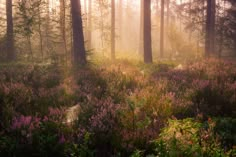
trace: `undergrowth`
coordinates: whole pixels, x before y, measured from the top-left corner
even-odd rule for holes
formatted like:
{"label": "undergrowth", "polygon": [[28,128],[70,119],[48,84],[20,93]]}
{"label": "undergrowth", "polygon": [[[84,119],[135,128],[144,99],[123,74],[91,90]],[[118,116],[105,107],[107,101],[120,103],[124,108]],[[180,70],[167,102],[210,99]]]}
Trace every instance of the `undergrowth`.
{"label": "undergrowth", "polygon": [[[41,65],[17,64],[9,65],[5,64],[0,66],[0,156],[28,156],[32,154],[36,156],[78,156],[82,157],[131,156],[149,156],[174,157],[185,156],[193,157],[210,156],[214,157],[223,156],[230,157],[235,155],[236,137],[235,133],[236,97],[236,67],[234,62],[211,59],[196,61],[192,63],[180,64],[176,62],[165,62],[146,65],[139,62],[126,60],[118,60],[114,63],[108,61],[104,63],[97,61],[93,65],[72,70],[67,67],[56,65]],[[67,109],[79,104],[79,113],[73,123],[66,123]]]}

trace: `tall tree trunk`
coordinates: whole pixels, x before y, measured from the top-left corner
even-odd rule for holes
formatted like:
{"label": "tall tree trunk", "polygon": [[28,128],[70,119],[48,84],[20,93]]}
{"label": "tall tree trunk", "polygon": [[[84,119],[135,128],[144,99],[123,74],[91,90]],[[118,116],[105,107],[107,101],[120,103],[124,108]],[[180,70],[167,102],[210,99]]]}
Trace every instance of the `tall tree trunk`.
{"label": "tall tree trunk", "polygon": [[166,22],[166,28],[169,29],[169,24],[170,10],[170,0],[165,0],[167,1],[166,5],[167,9],[167,14],[166,17],[167,15]]}
{"label": "tall tree trunk", "polygon": [[49,50],[50,52],[49,48],[50,50],[49,45],[49,32],[50,18],[50,9],[49,4],[50,6],[50,0],[47,0],[46,3],[46,22],[45,31],[46,35],[45,33],[46,43],[46,51],[48,54],[46,55],[49,55]]}
{"label": "tall tree trunk", "polygon": [[[224,30],[224,28],[220,28],[220,32],[219,36],[220,34],[219,44],[218,57],[221,58],[223,49],[224,39],[225,35]],[[226,0],[223,0],[223,15],[225,19],[226,16]],[[223,25],[224,25],[225,21],[222,22],[224,23],[220,23]]]}
{"label": "tall tree trunk", "polygon": [[123,43],[122,45],[123,39],[123,0],[119,0],[119,8],[118,13],[119,23],[119,27],[118,25],[119,29],[119,45],[120,51],[123,47]]}
{"label": "tall tree trunk", "polygon": [[42,21],[40,9],[40,6],[38,6],[38,11],[37,9],[38,14],[38,18],[39,22],[38,20],[38,26],[39,40],[40,49],[42,60],[43,62],[44,57],[43,46],[43,42],[42,29],[41,24],[42,26]]}
{"label": "tall tree trunk", "polygon": [[88,32],[87,36],[88,42],[87,40],[88,44],[86,45],[88,45],[88,49],[91,50],[92,48],[92,0],[88,0]]}
{"label": "tall tree trunk", "polygon": [[100,19],[99,23],[100,27],[99,26],[100,32],[101,43],[102,53],[104,57],[104,48],[105,50],[104,45],[105,41],[104,28],[105,27],[104,20],[104,14],[103,1],[98,0],[100,1],[98,1],[99,9],[100,16],[99,19]]}
{"label": "tall tree trunk", "polygon": [[211,54],[213,54],[215,50],[215,22],[216,2],[215,0],[207,0],[207,12],[206,27],[206,31],[205,48],[205,54],[208,58]]}
{"label": "tall tree trunk", "polygon": [[[192,5],[192,0],[189,0],[189,17],[191,24],[192,22],[192,17],[191,13]],[[191,44],[192,38],[192,31],[190,28],[189,33],[189,41]]]}
{"label": "tall tree trunk", "polygon": [[169,45],[170,45],[169,40],[170,42],[169,37],[170,31],[171,27],[170,29],[170,23],[169,25],[170,21],[170,0],[166,0],[166,27],[165,25],[166,29],[165,33],[166,39],[165,37],[166,48],[168,51],[169,52],[171,53],[169,53],[169,57],[171,60],[172,55],[171,51],[169,51],[169,48],[170,48]]}
{"label": "tall tree trunk", "polygon": [[61,36],[62,38],[64,51],[66,59],[67,61],[67,54],[68,56],[67,51],[67,45],[66,36],[66,32],[65,17],[66,19],[65,12],[65,0],[60,0],[60,24]]}
{"label": "tall tree trunk", "polygon": [[164,7],[165,5],[164,0],[161,0],[161,20],[160,35],[160,57],[163,58],[164,54]]}
{"label": "tall tree trunk", "polygon": [[81,4],[80,0],[71,0],[71,6],[72,20],[73,38],[73,50],[74,48],[73,55],[73,63],[74,65],[81,64],[86,64],[87,60],[86,59],[86,54],[84,42],[83,26],[82,22],[81,11]]}
{"label": "tall tree trunk", "polygon": [[115,0],[111,0],[111,59],[114,60],[115,58]]}
{"label": "tall tree trunk", "polygon": [[[31,35],[29,35],[27,36],[28,44],[29,51],[31,58],[32,62],[34,58],[34,56],[32,48]],[[29,57],[28,59],[30,59]]]}
{"label": "tall tree trunk", "polygon": [[87,42],[88,38],[87,40],[88,29],[87,24],[88,20],[87,22],[88,18],[87,14],[88,16],[87,11],[87,0],[84,0],[84,7],[83,5],[84,9],[84,16],[83,14],[84,18],[84,23],[83,21],[84,25],[84,32],[85,44],[86,46],[85,47],[87,48]]}
{"label": "tall tree trunk", "polygon": [[[74,29],[70,29],[70,51],[71,49],[70,54],[71,61],[73,61],[74,57],[74,53],[73,42],[73,30]],[[72,22],[72,13],[70,10],[70,14],[69,18],[70,16],[70,22],[71,20],[69,27],[70,25],[70,28],[74,27],[71,25],[73,25]],[[70,7],[71,9],[71,5],[72,5],[70,2]]]}
{"label": "tall tree trunk", "polygon": [[144,0],[140,0],[140,32],[139,47],[139,54],[142,56],[144,53],[144,43],[143,43],[144,41],[143,36],[144,34],[143,30],[144,32],[144,26],[143,28],[144,24]]}
{"label": "tall tree trunk", "polygon": [[144,28],[143,32],[144,42],[143,41],[144,45],[144,62],[147,63],[152,63],[152,46],[151,29],[151,0],[144,0],[144,25],[143,29]]}
{"label": "tall tree trunk", "polygon": [[[181,33],[182,30],[182,18],[180,14],[179,19],[179,27]],[[180,0],[180,5],[182,5],[183,4],[183,0]],[[203,1],[203,3],[204,3],[204,2]]]}
{"label": "tall tree trunk", "polygon": [[8,61],[13,61],[17,58],[16,57],[14,46],[14,41],[13,28],[13,24],[12,7],[12,0],[6,0],[6,10],[7,24],[7,28],[6,41],[7,53],[7,57]]}

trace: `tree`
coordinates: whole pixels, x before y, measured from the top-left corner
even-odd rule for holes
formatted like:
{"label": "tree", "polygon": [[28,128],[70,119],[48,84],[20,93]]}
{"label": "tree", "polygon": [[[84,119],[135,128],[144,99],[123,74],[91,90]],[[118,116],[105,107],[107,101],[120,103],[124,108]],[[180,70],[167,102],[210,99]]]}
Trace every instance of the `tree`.
{"label": "tree", "polygon": [[87,6],[87,0],[84,0],[83,7],[84,8],[83,11],[83,22],[84,26],[83,29],[84,27],[84,32],[85,44],[86,46],[85,47],[87,48],[87,42],[88,38],[87,40],[88,28],[88,21]]}
{"label": "tree", "polygon": [[123,0],[119,0],[118,15],[119,23],[117,24],[119,24],[118,28],[119,30],[119,34],[118,32],[119,36],[119,45],[120,51],[123,47],[123,43],[122,45],[123,37],[123,10],[124,12],[123,7]]}
{"label": "tree", "polygon": [[164,11],[165,7],[164,9],[165,5],[164,0],[161,0],[161,21],[160,25],[161,23],[160,30],[160,57],[162,58],[164,55]]}
{"label": "tree", "polygon": [[[190,19],[191,25],[192,23],[192,17],[190,11],[192,7],[192,0],[189,0],[188,8],[189,6],[188,10],[189,8],[188,18]],[[190,43],[192,39],[192,32],[193,31],[189,30],[189,39]]]}
{"label": "tree", "polygon": [[167,0],[166,3],[167,10],[167,14],[166,17],[167,15],[166,22],[166,28],[169,29],[169,25],[170,13],[170,0]]}
{"label": "tree", "polygon": [[143,32],[144,36],[144,62],[147,63],[152,63],[152,47],[151,30],[151,0],[144,0],[144,28],[143,26],[144,30]]}
{"label": "tree", "polygon": [[227,36],[232,42],[232,44],[230,44],[234,52],[235,52],[236,46],[236,29],[235,24],[236,26],[236,1],[234,0],[226,0],[231,4],[231,8],[227,11],[228,16],[226,17],[224,18],[226,18],[227,28]]}
{"label": "tree", "polygon": [[111,0],[111,59],[114,60],[115,58],[115,0]]}
{"label": "tree", "polygon": [[144,27],[143,29],[144,23],[144,5],[143,7],[144,3],[144,0],[140,0],[140,36],[139,39],[140,37],[139,41],[140,39],[139,47],[139,54],[142,55],[143,55],[144,48],[143,45],[144,45],[143,40],[144,42],[143,36],[144,32],[143,34]]}
{"label": "tree", "polygon": [[87,36],[88,40],[88,49],[91,49],[92,47],[92,0],[88,0],[88,32]]}
{"label": "tree", "polygon": [[[111,20],[108,21],[108,19],[111,19],[110,15],[111,13],[110,9],[112,8],[110,7],[111,1],[109,0],[110,1],[98,0],[94,1],[96,2],[98,11],[99,14],[96,14],[94,22],[95,20],[95,24],[97,20],[97,26],[94,27],[97,27],[99,29],[100,33],[100,39],[101,43],[100,47],[103,55],[104,57],[104,52],[106,48],[111,47]],[[108,41],[110,42],[107,42]]]}
{"label": "tree", "polygon": [[82,22],[81,11],[81,4],[80,0],[71,0],[71,7],[72,21],[73,39],[73,63],[74,65],[79,64],[86,64],[87,62],[86,58],[86,54],[84,42],[83,26]]}
{"label": "tree", "polygon": [[7,29],[6,40],[7,54],[7,58],[9,61],[13,61],[17,58],[16,57],[14,46],[14,41],[13,28],[13,24],[12,7],[12,0],[6,0],[6,9],[7,25]]}
{"label": "tree", "polygon": [[26,38],[28,49],[28,60],[30,56],[31,58],[32,61],[34,57],[34,51],[32,42],[32,38],[34,34],[35,28],[40,22],[40,20],[37,21],[38,16],[39,12],[38,13],[38,8],[40,5],[39,1],[34,1],[20,0],[22,1],[18,1],[16,6],[19,9],[17,13],[18,19],[22,19],[17,22],[15,28],[16,26],[17,32],[18,32],[25,38]]}
{"label": "tree", "polygon": [[49,34],[50,30],[49,32],[50,20],[50,9],[49,5],[50,1],[48,0],[46,2],[47,6],[46,4],[46,27],[45,25],[46,33],[45,35],[46,39],[46,48],[47,52],[48,52],[50,48],[49,47]]}
{"label": "tree", "polygon": [[63,43],[64,51],[64,52],[67,57],[67,49],[66,34],[66,29],[65,20],[66,16],[65,7],[65,0],[60,0],[60,25],[61,35]]}
{"label": "tree", "polygon": [[[42,60],[44,59],[43,45],[43,41],[42,28],[42,21],[41,12],[40,3],[38,3],[39,5],[37,7],[37,12],[38,22],[37,20],[38,27],[39,41],[40,49]],[[39,2],[41,2],[40,0]]]}
{"label": "tree", "polygon": [[206,29],[205,46],[205,54],[208,58],[209,56],[209,55],[214,53],[215,49],[215,19],[216,5],[216,1],[214,0],[207,0],[207,10],[206,25]]}

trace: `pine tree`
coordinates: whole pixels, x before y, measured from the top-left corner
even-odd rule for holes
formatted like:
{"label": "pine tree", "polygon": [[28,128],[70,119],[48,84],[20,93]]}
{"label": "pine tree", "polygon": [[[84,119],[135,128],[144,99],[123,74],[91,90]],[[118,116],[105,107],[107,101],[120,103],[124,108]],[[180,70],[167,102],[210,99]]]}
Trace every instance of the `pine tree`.
{"label": "pine tree", "polygon": [[144,23],[144,0],[140,0],[140,32],[139,36],[140,34],[139,41],[139,54],[142,55],[144,54],[144,49],[143,45],[144,45],[143,41],[144,41],[143,37],[144,33],[143,34],[144,27],[143,29]]}
{"label": "pine tree", "polygon": [[152,47],[151,30],[151,0],[144,0],[144,28],[143,26],[144,30],[143,32],[144,34],[144,62],[147,63],[152,63]]}
{"label": "pine tree", "polygon": [[92,48],[92,0],[88,0],[88,31],[87,38],[88,42],[87,40],[88,44],[86,45],[88,45],[88,49],[91,50]]}
{"label": "pine tree", "polygon": [[216,1],[214,0],[207,0],[207,12],[206,25],[206,29],[205,46],[205,55],[208,57],[215,52],[215,21],[216,5]]}
{"label": "pine tree", "polygon": [[6,0],[6,9],[7,25],[7,30],[6,39],[7,57],[8,61],[13,61],[17,58],[16,57],[14,46],[14,42],[13,25],[13,21],[12,8],[13,4],[12,6],[12,0]]}
{"label": "pine tree", "polygon": [[65,19],[66,21],[66,5],[65,0],[60,0],[60,25],[61,35],[63,43],[64,51],[66,58],[67,56],[67,47],[66,32],[66,26],[65,21],[66,23]]}
{"label": "pine tree", "polygon": [[87,62],[86,58],[86,54],[84,42],[83,26],[82,22],[81,11],[81,4],[80,0],[71,0],[71,6],[72,20],[73,38],[73,63],[74,65],[81,64],[86,64]]}
{"label": "pine tree", "polygon": [[163,58],[164,56],[164,13],[165,5],[164,0],[161,0],[161,20],[160,25],[161,23],[160,32],[160,57]]}
{"label": "pine tree", "polygon": [[111,59],[114,60],[115,58],[115,43],[116,45],[115,40],[115,0],[111,0]]}

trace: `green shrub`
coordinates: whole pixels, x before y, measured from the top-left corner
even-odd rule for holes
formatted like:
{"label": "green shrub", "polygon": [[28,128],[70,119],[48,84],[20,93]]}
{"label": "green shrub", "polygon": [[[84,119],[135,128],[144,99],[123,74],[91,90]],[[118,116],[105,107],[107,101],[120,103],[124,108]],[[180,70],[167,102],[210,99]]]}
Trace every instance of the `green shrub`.
{"label": "green shrub", "polygon": [[[233,147],[227,150],[222,147],[220,139],[223,139],[222,134],[219,134],[219,127],[215,125],[219,122],[216,122],[210,119],[206,122],[202,123],[196,121],[192,119],[186,119],[182,120],[169,120],[168,125],[162,131],[159,139],[154,142],[156,147],[155,150],[157,155],[165,157],[177,157],[181,156],[190,157],[198,157],[202,156],[207,157],[229,157],[233,155],[234,151]],[[215,132],[216,129],[218,132]]]}

